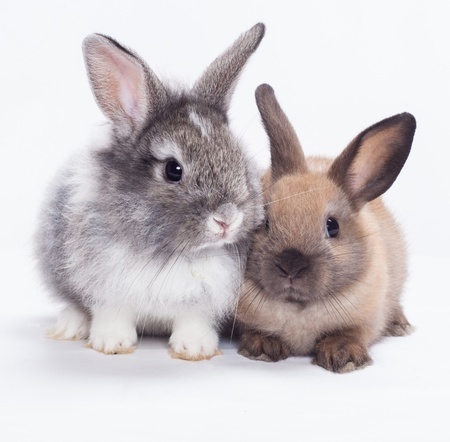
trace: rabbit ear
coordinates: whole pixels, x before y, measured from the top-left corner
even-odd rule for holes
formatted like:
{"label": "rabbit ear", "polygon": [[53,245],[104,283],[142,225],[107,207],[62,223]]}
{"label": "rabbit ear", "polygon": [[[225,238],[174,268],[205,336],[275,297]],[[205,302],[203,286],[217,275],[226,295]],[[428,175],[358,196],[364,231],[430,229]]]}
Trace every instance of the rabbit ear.
{"label": "rabbit ear", "polygon": [[265,129],[270,141],[271,159],[271,175],[273,180],[277,180],[284,175],[296,173],[304,173],[307,169],[304,153],[297,136],[292,126],[287,117],[279,105],[272,87],[266,84],[262,84],[257,88],[255,93],[257,105],[260,112]]}
{"label": "rabbit ear", "polygon": [[394,182],[401,170],[410,152],[416,126],[415,118],[410,113],[402,113],[381,121],[365,130],[358,135],[333,163],[329,171],[329,177],[344,189],[357,208],[362,207],[365,203],[374,199],[383,194]]}
{"label": "rabbit ear", "polygon": [[112,38],[98,34],[93,34],[85,38],[83,45],[83,51],[87,70],[93,92],[99,106],[105,115],[115,124],[115,128],[127,135],[141,128],[149,118],[154,114],[164,101],[166,97],[166,92],[161,82],[139,57],[120,45]]}
{"label": "rabbit ear", "polygon": [[240,72],[249,58],[257,48],[265,33],[265,27],[263,23],[259,23],[238,38],[232,46],[221,55],[213,61],[194,85],[193,90],[195,94],[223,112],[227,112]]}

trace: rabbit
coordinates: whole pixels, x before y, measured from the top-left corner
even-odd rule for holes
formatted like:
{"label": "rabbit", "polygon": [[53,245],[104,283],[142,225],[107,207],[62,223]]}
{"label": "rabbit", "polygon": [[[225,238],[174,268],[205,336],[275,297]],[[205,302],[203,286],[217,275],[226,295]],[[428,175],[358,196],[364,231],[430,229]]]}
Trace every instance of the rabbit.
{"label": "rabbit", "polygon": [[270,362],[285,359],[290,356],[311,356],[313,363],[333,372],[342,373],[362,368],[372,363],[369,347],[384,336],[399,336],[408,334],[413,330],[403,312],[400,297],[407,273],[407,255],[405,241],[399,226],[379,197],[394,183],[409,154],[416,127],[415,117],[408,113],[403,113],[376,123],[359,134],[335,160],[318,157],[306,158],[295,132],[278,102],[271,86],[264,84],[258,87],[255,94],[258,108],[270,142],[271,167],[263,177],[263,189],[266,221],[259,228],[249,255],[245,281],[236,314],[237,323],[241,332],[238,352],[248,358]]}
{"label": "rabbit", "polygon": [[259,175],[240,142],[230,129],[227,112],[238,77],[248,59],[257,48],[265,32],[264,24],[258,23],[240,37],[206,69],[191,89],[179,90],[166,86],[138,55],[107,36],[93,33],[84,39],[83,51],[87,72],[96,102],[107,119],[107,134],[103,142],[76,153],[52,184],[42,210],[36,234],[36,250],[37,264],[50,291],[64,306],[55,324],[47,333],[50,338],[68,340],[87,340],[87,346],[105,354],[132,353],[136,347],[139,332],[169,337],[169,353],[175,358],[194,361],[208,359],[220,353],[219,340],[220,327],[236,306],[253,232],[264,219]]}

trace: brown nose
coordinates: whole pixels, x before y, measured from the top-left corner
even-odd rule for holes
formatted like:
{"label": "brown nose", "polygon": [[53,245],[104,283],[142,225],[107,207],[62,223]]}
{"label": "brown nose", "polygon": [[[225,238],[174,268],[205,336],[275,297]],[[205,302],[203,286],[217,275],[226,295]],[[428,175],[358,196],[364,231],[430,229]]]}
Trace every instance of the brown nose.
{"label": "brown nose", "polygon": [[299,278],[304,271],[308,268],[309,264],[308,258],[304,255],[297,249],[291,248],[292,249],[287,249],[282,252],[275,258],[274,263],[275,267],[280,271],[282,275],[287,277],[290,279]]}

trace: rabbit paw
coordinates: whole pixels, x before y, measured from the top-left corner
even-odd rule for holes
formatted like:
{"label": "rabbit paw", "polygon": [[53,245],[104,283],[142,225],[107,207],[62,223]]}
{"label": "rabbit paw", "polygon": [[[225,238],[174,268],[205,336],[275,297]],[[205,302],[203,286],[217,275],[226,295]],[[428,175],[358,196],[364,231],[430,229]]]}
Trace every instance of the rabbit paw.
{"label": "rabbit paw", "polygon": [[250,359],[268,362],[275,362],[286,359],[289,355],[289,349],[284,342],[277,337],[263,334],[255,331],[244,331],[241,336],[238,353]]}
{"label": "rabbit paw", "polygon": [[124,329],[122,330],[118,329],[116,330],[109,330],[102,333],[91,333],[86,347],[91,348],[99,352],[106,354],[124,354],[133,353],[135,349],[135,345],[137,341],[137,333],[135,329]]}
{"label": "rabbit paw", "polygon": [[316,348],[316,354],[312,364],[318,365],[328,370],[338,373],[344,373],[364,368],[373,362],[369,355],[366,346],[359,341],[354,335],[342,333],[326,337],[317,343]]}
{"label": "rabbit paw", "polygon": [[49,338],[57,340],[84,340],[89,336],[90,318],[86,313],[73,306],[68,306],[61,312],[55,325],[55,326],[48,328],[45,335]]}
{"label": "rabbit paw", "polygon": [[170,348],[169,352],[172,358],[193,361],[207,360],[217,355],[222,354],[218,348],[219,340],[217,333],[212,327],[205,323],[196,321],[177,321],[174,325],[174,330],[169,340]]}
{"label": "rabbit paw", "polygon": [[121,354],[132,353],[135,349],[135,345],[137,341],[137,334],[133,312],[123,306],[120,308],[103,308],[95,312],[93,316],[87,347],[106,354]]}
{"label": "rabbit paw", "polygon": [[411,325],[402,311],[403,310],[398,310],[388,323],[384,331],[384,336],[406,336],[410,334],[414,331],[414,326]]}

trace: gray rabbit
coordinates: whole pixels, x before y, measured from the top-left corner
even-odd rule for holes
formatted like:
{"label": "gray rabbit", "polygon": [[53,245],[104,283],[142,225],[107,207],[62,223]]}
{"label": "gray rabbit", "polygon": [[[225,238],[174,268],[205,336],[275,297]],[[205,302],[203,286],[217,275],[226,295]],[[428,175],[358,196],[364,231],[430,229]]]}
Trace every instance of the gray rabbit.
{"label": "gray rabbit", "polygon": [[208,359],[219,353],[218,332],[222,323],[236,306],[252,234],[263,218],[259,178],[239,141],[230,130],[226,114],[239,74],[263,37],[265,29],[264,24],[257,24],[243,35],[208,67],[190,90],[174,91],[162,83],[140,57],[111,38],[97,34],[88,36],[84,41],[83,50],[90,83],[98,105],[110,122],[108,141],[76,155],[58,176],[51,187],[41,215],[36,240],[36,256],[45,281],[55,296],[66,305],[48,336],[57,339],[88,339],[88,347],[107,354],[133,352],[139,333],[170,334],[170,351],[173,357],[189,360]]}

